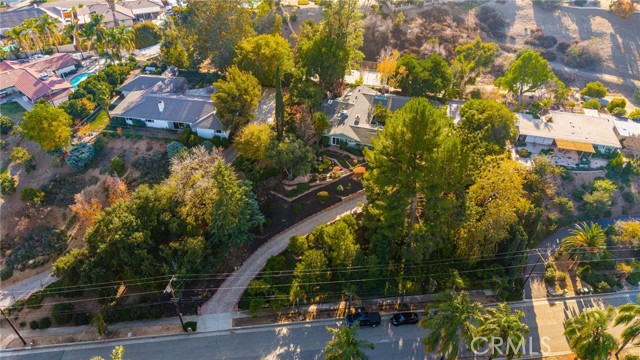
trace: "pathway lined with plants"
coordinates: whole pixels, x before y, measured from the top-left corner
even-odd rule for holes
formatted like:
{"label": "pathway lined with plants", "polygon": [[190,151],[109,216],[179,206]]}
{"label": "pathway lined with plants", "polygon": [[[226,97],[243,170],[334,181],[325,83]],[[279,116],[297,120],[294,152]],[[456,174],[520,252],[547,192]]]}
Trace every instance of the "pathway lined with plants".
{"label": "pathway lined with plants", "polygon": [[347,214],[361,211],[359,203],[366,201],[364,194],[360,194],[337,204],[305,219],[271,238],[258,249],[245,261],[243,265],[226,279],[212,298],[203,305],[200,310],[200,314],[212,314],[233,312],[237,311],[237,305],[250,282],[263,268],[270,257],[277,255],[284,251],[289,244],[289,239],[293,236],[300,236],[308,234],[320,225],[330,223]]}

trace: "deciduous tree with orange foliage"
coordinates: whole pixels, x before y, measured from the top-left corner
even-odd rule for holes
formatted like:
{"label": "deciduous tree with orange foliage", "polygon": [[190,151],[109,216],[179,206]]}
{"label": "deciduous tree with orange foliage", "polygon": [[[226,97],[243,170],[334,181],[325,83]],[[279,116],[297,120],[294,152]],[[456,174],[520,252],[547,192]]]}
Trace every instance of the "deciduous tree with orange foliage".
{"label": "deciduous tree with orange foliage", "polygon": [[395,81],[394,76],[396,72],[397,65],[397,61],[400,56],[399,50],[386,48],[381,53],[379,58],[379,62],[377,66],[377,72],[380,73],[381,83],[385,85],[395,86]]}
{"label": "deciduous tree with orange foliage", "polygon": [[129,199],[130,195],[127,185],[119,178],[117,177],[108,176],[105,182],[105,186],[107,190],[108,194],[108,203],[112,204],[116,202],[121,199],[125,201]]}
{"label": "deciduous tree with orange foliage", "polygon": [[76,215],[77,215],[81,222],[88,227],[94,226],[96,220],[102,211],[102,206],[101,202],[97,198],[92,198],[89,202],[86,198],[83,193],[79,193],[74,196],[75,202],[74,204],[70,205],[71,211]]}
{"label": "deciduous tree with orange foliage", "polygon": [[612,1],[609,7],[612,12],[617,16],[623,18],[627,18],[636,11],[638,10],[638,6],[634,2],[630,0],[616,0]]}

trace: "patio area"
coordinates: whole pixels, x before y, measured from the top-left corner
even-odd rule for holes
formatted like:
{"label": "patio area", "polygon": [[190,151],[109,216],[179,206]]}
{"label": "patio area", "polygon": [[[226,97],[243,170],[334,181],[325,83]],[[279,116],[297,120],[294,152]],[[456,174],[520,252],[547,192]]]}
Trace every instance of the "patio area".
{"label": "patio area", "polygon": [[[587,154],[581,157],[578,151],[558,149],[556,146],[533,144],[527,144],[524,146],[519,146],[513,150],[514,159],[529,167],[533,167],[533,158],[541,154],[549,156],[551,160],[556,166],[560,166],[572,169],[598,169],[606,166],[609,160],[594,157]],[[518,155],[518,151],[523,148],[530,152],[531,155],[527,158],[524,158]]]}

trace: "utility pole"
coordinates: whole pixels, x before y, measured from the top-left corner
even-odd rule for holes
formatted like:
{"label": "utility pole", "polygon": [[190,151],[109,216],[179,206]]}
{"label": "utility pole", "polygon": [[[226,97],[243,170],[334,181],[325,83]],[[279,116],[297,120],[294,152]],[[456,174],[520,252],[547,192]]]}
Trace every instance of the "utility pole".
{"label": "utility pole", "polygon": [[525,279],[524,282],[525,285],[531,276],[533,272],[539,263],[542,259],[542,257],[538,250],[537,252],[538,254],[538,260],[537,258],[536,262]]}
{"label": "utility pole", "polygon": [[164,291],[164,293],[170,293],[172,297],[171,301],[174,305],[178,314],[182,327],[183,331],[186,331],[184,323],[180,309],[178,305],[178,298],[176,298],[175,294],[174,289],[172,286],[172,282],[176,279],[176,275],[173,275]]}
{"label": "utility pole", "polygon": [[23,343],[24,346],[28,345],[27,344],[25,340],[21,335],[13,323],[6,314],[4,310],[2,309],[0,309],[0,311],[5,320],[7,321],[16,334],[20,339]]}

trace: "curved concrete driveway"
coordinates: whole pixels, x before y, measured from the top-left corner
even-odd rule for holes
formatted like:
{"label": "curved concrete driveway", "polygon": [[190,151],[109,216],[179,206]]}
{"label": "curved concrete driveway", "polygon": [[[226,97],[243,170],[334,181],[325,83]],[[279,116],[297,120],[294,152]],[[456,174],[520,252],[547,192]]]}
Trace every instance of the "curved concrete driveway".
{"label": "curved concrete driveway", "polygon": [[[575,224],[573,224],[558,230],[538,244],[534,249],[535,251],[530,252],[527,259],[527,265],[524,274],[526,275],[533,271],[539,273],[544,271],[544,265],[559,247],[562,239],[570,235],[569,231],[575,227]],[[536,274],[531,277],[525,286],[525,294],[524,299],[533,299],[533,288],[541,286],[544,286],[541,275]],[[607,227],[620,220],[629,220],[631,219],[640,220],[640,215],[630,215],[613,218],[603,219],[592,221],[603,227]],[[538,258],[538,251],[544,260],[535,265]]]}
{"label": "curved concrete driveway", "polygon": [[345,201],[312,216],[300,222],[269,240],[258,249],[245,261],[243,265],[225,280],[214,296],[201,307],[201,314],[215,314],[228,313],[237,311],[237,305],[249,283],[262,269],[270,257],[277,255],[284,251],[288,245],[290,237],[305,235],[314,230],[317,226],[333,222],[345,214],[362,211],[357,204],[366,201],[365,197],[362,195]]}

